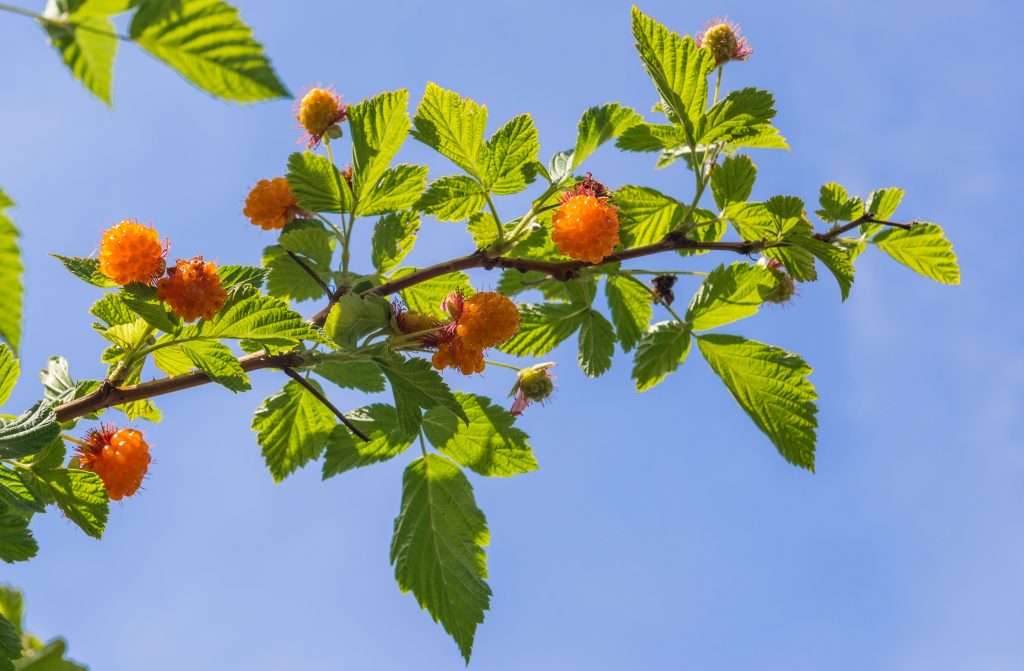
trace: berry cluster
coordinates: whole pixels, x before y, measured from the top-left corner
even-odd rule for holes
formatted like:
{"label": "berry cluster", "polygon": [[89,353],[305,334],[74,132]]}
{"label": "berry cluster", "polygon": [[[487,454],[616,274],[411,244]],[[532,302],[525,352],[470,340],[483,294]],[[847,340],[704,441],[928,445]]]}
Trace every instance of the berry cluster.
{"label": "berry cluster", "polygon": [[619,241],[619,221],[617,208],[609,202],[609,193],[605,186],[588,175],[562,196],[562,204],[552,217],[553,231],[551,236],[560,253],[574,259],[594,264],[599,263],[610,254]]}

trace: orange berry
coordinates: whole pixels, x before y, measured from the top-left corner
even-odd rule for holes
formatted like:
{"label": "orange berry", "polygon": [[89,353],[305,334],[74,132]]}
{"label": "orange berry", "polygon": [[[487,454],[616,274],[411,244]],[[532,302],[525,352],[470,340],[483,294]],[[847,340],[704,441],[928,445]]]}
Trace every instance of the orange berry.
{"label": "orange berry", "polygon": [[509,339],[519,331],[520,315],[518,308],[508,297],[496,292],[479,292],[464,300],[461,312],[457,320],[456,332],[467,348],[479,350],[496,346]]}
{"label": "orange berry", "polygon": [[201,255],[189,260],[179,259],[174,267],[168,269],[167,276],[157,281],[157,298],[168,303],[173,312],[188,323],[200,317],[211,320],[224,304],[227,298],[227,292],[222,288],[220,278],[216,271],[216,264],[212,262],[205,262]]}
{"label": "orange berry", "polygon": [[310,148],[316,146],[320,141],[325,133],[335,124],[347,118],[348,108],[338,95],[329,89],[319,88],[313,88],[305,94],[298,106],[296,118],[308,135]]}
{"label": "orange berry", "polygon": [[153,228],[131,221],[125,220],[104,232],[101,241],[99,259],[101,273],[121,286],[134,282],[148,283],[163,273],[165,268],[165,247],[160,243],[157,231]]}
{"label": "orange berry", "polygon": [[619,225],[617,208],[607,203],[606,199],[584,194],[568,197],[552,218],[553,228],[552,239],[555,243],[559,252],[574,259],[591,263],[599,263],[610,254],[619,241]]}
{"label": "orange berry", "polygon": [[295,218],[298,211],[298,201],[292,194],[287,180],[281,176],[269,180],[265,179],[258,182],[247,196],[243,213],[255,225],[265,230],[281,229]]}
{"label": "orange berry", "polygon": [[110,499],[117,501],[135,494],[147,473],[151,458],[148,445],[139,431],[132,429],[117,429],[112,425],[101,425],[100,429],[91,430],[85,437],[86,445],[77,447],[76,451],[83,468],[95,472],[103,482]]}
{"label": "orange berry", "polygon": [[457,369],[466,376],[476,373],[481,373],[485,367],[482,350],[467,347],[461,338],[456,336],[439,343],[438,350],[432,357],[432,362],[435,369],[440,370],[447,368]]}

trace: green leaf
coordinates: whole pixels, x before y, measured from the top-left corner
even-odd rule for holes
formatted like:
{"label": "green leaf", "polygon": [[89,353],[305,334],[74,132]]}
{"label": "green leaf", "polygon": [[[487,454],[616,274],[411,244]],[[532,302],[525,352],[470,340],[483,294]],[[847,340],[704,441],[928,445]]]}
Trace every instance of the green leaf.
{"label": "green leaf", "polygon": [[155,288],[135,282],[123,287],[120,293],[121,298],[125,306],[140,317],[149,325],[162,331],[169,333],[176,331],[180,324],[180,320],[167,308],[167,304],[157,298]]}
{"label": "green leaf", "polygon": [[630,128],[642,122],[642,117],[630,108],[622,106],[618,103],[607,103],[603,105],[592,107],[584,112],[578,125],[577,141],[572,156],[572,169],[576,168],[598,148],[606,142],[621,135]]}
{"label": "green leaf", "polygon": [[691,145],[696,144],[693,140],[693,126],[704,111],[707,100],[707,76],[714,68],[714,58],[710,50],[698,48],[690,36],[681,37],[650,17],[645,15],[634,6],[632,10],[632,26],[638,52],[663,101],[665,110],[671,121],[682,125]]}
{"label": "green leaf", "polygon": [[296,198],[300,207],[311,212],[338,213],[351,212],[354,206],[353,196],[348,183],[327,157],[306,151],[293,153],[289,156],[287,178],[292,195]]}
{"label": "green leaf", "polygon": [[813,370],[798,356],[773,346],[731,335],[710,334],[697,337],[699,349],[711,367],[723,381],[736,401],[771,440],[783,457],[790,463],[813,471],[817,421],[816,392],[807,377]]}
{"label": "green leaf", "polygon": [[636,152],[657,152],[678,149],[686,145],[687,140],[685,132],[677,126],[660,124],[639,123],[625,130],[616,142],[616,146],[622,150]]}
{"label": "green leaf", "polygon": [[330,310],[324,326],[324,333],[340,347],[352,349],[356,347],[360,339],[373,332],[388,327],[391,316],[391,310],[387,300],[374,294],[363,297],[350,293],[341,297]]}
{"label": "green leaf", "polygon": [[[19,638],[19,655],[20,653],[20,638],[22,631],[24,615],[24,599],[21,591],[9,585],[0,584],[0,616],[6,619],[14,628]],[[7,634],[0,634],[1,637]],[[0,644],[1,648],[5,644]]]}
{"label": "green leaf", "polygon": [[[289,381],[282,390],[267,398],[254,414],[251,428],[258,432],[257,441],[275,482],[280,482],[287,476],[310,461],[318,458],[323,451],[329,437],[337,422],[333,412],[296,381]],[[313,381],[308,382],[319,390],[319,385]]]}
{"label": "green leaf", "polygon": [[555,153],[549,162],[547,169],[547,177],[552,184],[560,184],[573,175],[573,163],[574,157],[572,151],[561,151]]}
{"label": "green leaf", "polygon": [[846,301],[854,280],[854,269],[849,252],[838,245],[828,243],[807,235],[799,234],[789,234],[785,239],[791,244],[808,252],[821,261],[828,268],[835,278],[840,288],[842,300]]}
{"label": "green leaf", "polygon": [[696,144],[706,146],[721,142],[727,143],[747,137],[759,135],[775,115],[774,98],[769,92],[753,88],[745,88],[729,94],[701,117],[696,130]]}
{"label": "green leaf", "polygon": [[472,176],[480,180],[481,170],[478,161],[484,145],[483,140],[487,119],[487,109],[468,98],[463,98],[456,92],[444,89],[433,82],[429,82],[414,118],[412,136],[447,157]]}
{"label": "green leaf", "polygon": [[428,170],[426,166],[400,164],[385,171],[377,184],[369,187],[366,195],[357,201],[356,214],[360,216],[382,214],[404,210],[413,206],[420,198],[427,186],[427,178]]}
{"label": "green leaf", "polygon": [[[268,274],[267,279],[267,293],[274,297],[299,301],[324,298],[324,289],[281,245],[273,245],[264,248],[262,262]],[[317,272],[313,265],[307,262],[311,269]]]}
{"label": "green leaf", "polygon": [[221,343],[213,341],[196,341],[194,342],[184,342],[179,345],[180,352],[195,366],[207,374],[215,382],[224,386],[234,392],[247,391],[251,388],[249,380],[231,349]]}
{"label": "green leaf", "polygon": [[5,344],[0,344],[0,405],[6,403],[20,375],[20,364],[9,347]]}
{"label": "green leaf", "polygon": [[265,280],[267,273],[265,269],[253,266],[239,265],[233,265],[230,264],[217,267],[217,273],[220,279],[222,288],[228,290],[236,286],[247,285],[260,288]]}
{"label": "green leaf", "polygon": [[279,236],[279,245],[285,250],[304,257],[304,262],[314,270],[322,274],[329,273],[336,238],[332,233],[327,231],[318,223],[311,222],[306,224],[295,225],[299,222],[294,222],[286,227]]}
{"label": "green leaf", "polygon": [[20,234],[9,217],[3,212],[6,208],[12,206],[14,202],[0,189],[0,284],[4,289],[0,294],[0,338],[7,342],[16,353],[20,345],[23,308],[23,291],[22,276],[24,269],[18,242]]}
{"label": "green leaf", "polygon": [[877,234],[871,241],[895,260],[924,276],[945,284],[960,284],[960,273],[958,263],[952,245],[940,227],[931,223],[918,223],[907,229],[890,228]]}
{"label": "green leaf", "polygon": [[442,177],[433,182],[417,203],[417,208],[441,221],[460,221],[468,218],[482,209],[486,202],[482,188],[475,179],[464,175]]}
{"label": "green leaf", "polygon": [[130,25],[129,36],[145,50],[174,69],[195,86],[221,99],[239,103],[248,103],[291,96],[289,92],[276,75],[261,46],[254,38],[250,29],[240,18],[236,8],[221,0],[148,0],[141,4]]}
{"label": "green leaf", "polygon": [[606,281],[605,290],[613,324],[623,351],[628,352],[634,348],[646,332],[653,314],[653,310],[650,291],[644,287],[626,277],[609,275]]}
{"label": "green leaf", "polygon": [[16,469],[0,466],[0,506],[7,505],[24,515],[30,515],[34,513],[42,513],[45,509],[45,502],[39,496],[32,480],[32,475],[27,473],[21,468]]}
{"label": "green leaf", "polygon": [[418,358],[405,359],[397,357],[375,359],[391,386],[394,395],[399,425],[404,432],[412,433],[418,430],[421,422],[420,408],[427,410],[440,406],[448,409],[464,421],[468,421],[466,415],[448,386],[438,372],[433,369],[428,361]]}
{"label": "green leaf", "polygon": [[721,265],[711,272],[698,289],[690,303],[686,315],[686,319],[692,329],[698,331],[709,329],[736,321],[756,313],[764,301],[764,297],[775,287],[776,281],[770,270],[765,267],[741,262],[736,262],[728,266]]}
{"label": "green leaf", "polygon": [[626,185],[622,187],[614,193],[613,201],[620,210],[620,236],[623,245],[627,248],[652,244],[659,242],[682,221],[685,214],[685,206],[674,199],[652,188]]}
{"label": "green leaf", "polygon": [[819,203],[821,208],[815,212],[823,221],[834,223],[845,221],[851,221],[861,216],[864,212],[864,205],[859,197],[850,197],[845,188],[838,183],[830,182],[820,188]]}
{"label": "green leaf", "polygon": [[[162,414],[150,399],[143,399],[114,406],[114,408],[124,413],[129,420],[144,419],[155,423],[162,420]],[[133,385],[141,382],[141,373],[142,367],[140,364],[123,382],[127,385]]]}
{"label": "green leaf", "polygon": [[612,324],[600,313],[595,310],[591,309],[583,313],[582,320],[579,331],[579,342],[578,363],[585,374],[589,377],[598,377],[608,370],[611,366],[616,338]]}
{"label": "green leaf", "polygon": [[418,213],[411,211],[407,212],[386,214],[375,225],[372,238],[372,246],[371,259],[374,266],[380,273],[387,273],[397,267],[413,247],[420,225],[420,219]]}
{"label": "green leaf", "polygon": [[[443,301],[451,291],[461,290],[467,297],[473,293],[472,287],[468,276],[461,272],[452,272],[417,284],[401,291],[400,294],[409,309],[426,315],[439,316],[443,315],[440,306]],[[393,281],[416,271],[414,268],[403,268],[396,271],[392,276]]]}
{"label": "green leaf", "polygon": [[479,395],[457,392],[456,396],[468,419],[468,423],[462,422],[447,409],[435,408],[426,413],[423,419],[423,430],[426,437],[441,452],[461,465],[481,475],[492,477],[506,477],[537,470],[538,466],[532,450],[527,444],[528,435],[514,427],[515,418],[505,409],[493,404],[490,399]]}
{"label": "green leaf", "polygon": [[675,320],[660,322],[651,326],[639,343],[635,354],[632,375],[638,392],[644,391],[658,384],[669,374],[673,372],[685,361],[690,349],[690,330]]}
{"label": "green leaf", "polygon": [[714,166],[711,176],[710,185],[716,204],[721,212],[730,204],[744,202],[749,199],[756,179],[757,169],[752,160],[747,155],[738,155],[726,158],[721,165]]}
{"label": "green leaf", "polygon": [[575,305],[562,303],[545,303],[540,305],[528,304],[520,306],[520,328],[515,336],[500,346],[501,351],[518,356],[538,356],[551,351],[559,344],[571,336],[581,325],[589,308],[582,308]]}
{"label": "green leaf", "polygon": [[43,15],[55,21],[40,22],[50,40],[75,79],[79,80],[88,90],[109,106],[112,102],[113,69],[119,41],[115,26],[107,16],[88,12],[75,12],[62,16],[56,10],[56,4],[50,3]]}
{"label": "green leaf", "polygon": [[[22,513],[15,511],[0,499],[0,560],[10,563],[25,561],[36,555],[38,551],[38,545],[28,527],[29,521]],[[3,624],[8,621],[0,616],[0,646],[2,646],[4,637]],[[4,650],[0,647],[0,662],[3,658]]]}
{"label": "green leaf", "polygon": [[[407,110],[409,95],[406,89],[381,93],[349,108],[349,124],[352,140],[354,190],[357,203],[357,210],[362,214],[364,207],[362,201],[373,199],[372,191],[376,189],[390,163],[403,143],[410,128],[410,123]],[[371,208],[365,213],[379,212]],[[425,170],[422,179],[426,179]],[[410,203],[416,201],[415,196]]]}
{"label": "green leaf", "polygon": [[[873,214],[874,218],[881,220],[889,220],[893,215],[900,204],[905,194],[904,190],[896,187],[889,187],[875,190],[868,195],[865,210]],[[883,228],[883,224],[866,223],[861,225],[861,230],[864,235],[869,237]]]}
{"label": "green leaf", "polygon": [[60,429],[53,411],[45,401],[39,401],[27,411],[14,419],[0,419],[0,459],[18,459],[38,453],[59,435]]}
{"label": "green leaf", "polygon": [[87,667],[65,658],[67,646],[66,641],[61,638],[55,638],[39,649],[33,651],[16,663],[14,671],[88,671]]}
{"label": "green leaf", "polygon": [[485,547],[490,542],[484,515],[477,507],[469,481],[455,464],[440,455],[427,455],[412,462],[404,472],[401,511],[395,521],[390,555],[400,589],[405,593],[411,591],[421,607],[427,610],[436,622],[440,622],[456,642],[464,659],[469,662],[475,632],[489,606],[491,591],[485,580],[487,575]]}
{"label": "green leaf", "polygon": [[16,626],[4,617],[0,617],[0,671],[14,671],[14,666],[11,662],[21,657],[22,649],[21,633]]}
{"label": "green leaf", "polygon": [[[101,288],[111,288],[119,286],[100,272],[98,259],[91,258],[71,257],[53,254],[52,257],[60,261],[70,273],[88,283]],[[7,219],[0,215],[0,236],[6,227],[2,225]],[[4,249],[0,247],[0,255]],[[0,237],[0,242],[4,239]]]}
{"label": "green leaf", "polygon": [[132,323],[138,319],[138,315],[131,311],[125,303],[120,293],[106,293],[103,298],[99,300],[91,306],[89,312],[94,316],[106,323],[109,326]]}
{"label": "green leaf", "polygon": [[383,375],[377,364],[370,360],[353,357],[349,358],[337,358],[342,352],[330,354],[332,358],[319,363],[311,370],[329,381],[341,387],[356,389],[369,393],[376,393],[385,391],[385,383]]}
{"label": "green leaf", "polygon": [[176,340],[189,340],[246,339],[265,343],[287,345],[305,341],[320,342],[322,335],[312,327],[297,313],[291,310],[284,301],[277,298],[261,295],[255,287],[239,286],[231,295],[213,320],[202,320],[196,324],[187,326],[182,329]]}
{"label": "green leaf", "polygon": [[352,469],[388,460],[404,452],[413,442],[417,435],[417,431],[409,432],[400,427],[395,408],[384,404],[375,404],[356,410],[346,415],[351,422],[365,433],[370,441],[356,440],[345,427],[339,424],[332,433],[327,443],[323,468],[323,480]]}
{"label": "green leaf", "polygon": [[530,114],[522,114],[515,117],[499,129],[487,142],[481,151],[479,161],[482,170],[481,179],[484,190],[501,195],[513,194],[522,191],[535,175],[535,166],[540,147],[538,133]]}
{"label": "green leaf", "polygon": [[108,494],[99,476],[91,471],[59,468],[54,470],[38,472],[40,479],[46,483],[58,506],[65,516],[77,525],[88,535],[98,539],[102,536],[107,520],[109,512]]}
{"label": "green leaf", "polygon": [[111,342],[123,351],[130,349],[142,340],[148,337],[150,327],[146,320],[140,318],[128,323],[114,325],[104,330],[101,334],[106,339]]}

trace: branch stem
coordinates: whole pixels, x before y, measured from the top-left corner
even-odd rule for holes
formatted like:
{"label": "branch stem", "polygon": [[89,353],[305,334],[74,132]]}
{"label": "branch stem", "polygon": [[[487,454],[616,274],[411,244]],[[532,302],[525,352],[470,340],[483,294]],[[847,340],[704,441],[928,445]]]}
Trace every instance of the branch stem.
{"label": "branch stem", "polygon": [[302,386],[312,395],[327,408],[355,435],[365,442],[369,442],[370,439],[357,427],[335,406],[310,382],[291,367],[284,366],[280,368],[286,375]]}

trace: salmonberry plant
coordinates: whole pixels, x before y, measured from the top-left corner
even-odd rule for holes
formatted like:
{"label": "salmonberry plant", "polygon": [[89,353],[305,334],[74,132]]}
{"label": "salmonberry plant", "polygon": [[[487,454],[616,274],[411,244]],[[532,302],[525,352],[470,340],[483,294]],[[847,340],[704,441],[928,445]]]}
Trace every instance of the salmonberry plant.
{"label": "salmonberry plant", "polygon": [[[466,472],[504,478],[539,468],[525,433],[515,426],[516,417],[553,394],[552,361],[537,360],[574,337],[583,374],[598,378],[610,368],[617,347],[631,356],[636,391],[650,390],[687,361],[693,344],[739,405],[789,463],[814,471],[817,399],[806,361],[783,349],[727,333],[729,324],[757,313],[763,304],[792,301],[797,286],[831,274],[844,301],[853,287],[855,259],[873,247],[922,275],[950,285],[960,282],[952,247],[937,224],[895,220],[903,191],[882,187],[861,199],[834,182],[823,185],[813,217],[797,196],[777,195],[759,203],[750,200],[758,169],[745,151],[789,148],[773,123],[775,100],[757,87],[728,91],[722,73],[753,53],[736,24],[714,19],[696,39],[677,34],[634,8],[631,25],[642,64],[654,84],[656,121],[614,102],[584,111],[574,146],[542,163],[537,129],[529,113],[513,117],[488,136],[486,107],[431,82],[410,117],[410,93],[394,89],[350,105],[332,89],[314,88],[301,97],[295,113],[308,149],[289,155],[284,174],[259,181],[246,198],[244,217],[275,238],[258,265],[222,265],[197,257],[179,259],[154,226],[128,219],[104,232],[98,257],[57,256],[71,274],[103,291],[89,310],[107,347],[100,353],[105,379],[75,380],[63,358],[52,358],[43,373],[44,399],[0,426],[0,558],[19,562],[37,553],[28,521],[53,503],[88,534],[101,536],[109,502],[135,495],[151,463],[144,432],[100,415],[118,409],[128,421],[161,419],[152,398],[208,383],[246,392],[252,370],[281,370],[284,386],[257,407],[251,426],[275,482],[318,459],[325,479],[390,459],[407,459],[390,553],[397,581],[452,636],[466,661],[490,600],[485,551],[490,533]],[[658,165],[692,173],[692,188],[671,195],[640,185],[609,186],[585,170],[586,159],[611,141],[622,151],[654,153]],[[403,264],[422,227],[464,221],[473,241],[466,254],[422,268]],[[0,665],[28,651],[19,643],[20,595],[9,590],[0,596]],[[427,167],[394,162],[409,135],[451,161],[453,174],[429,180]],[[499,400],[456,390],[461,380],[493,366],[510,370]],[[211,63],[200,51],[175,43],[158,53],[190,79]],[[333,386],[388,397],[344,412],[330,400]],[[173,25],[174,3],[143,2],[133,22]],[[0,401],[10,392],[20,370],[11,349],[0,345]],[[535,195],[527,211],[510,219],[499,212],[497,197],[529,190]],[[701,283],[688,303],[676,302],[677,275],[700,275]],[[493,291],[475,291],[465,270],[500,272]],[[707,274],[693,269],[691,259],[705,253],[730,257]],[[290,306],[304,300],[322,300],[322,309],[307,318]],[[352,233],[372,226],[370,249],[356,248]],[[639,270],[634,261],[657,254],[663,271]],[[224,3],[185,0],[180,6],[198,11]],[[146,25],[141,33],[154,39],[175,32]],[[174,46],[198,57],[174,64]],[[80,12],[88,3],[66,1],[63,12]],[[16,347],[17,335],[1,332]]]}

